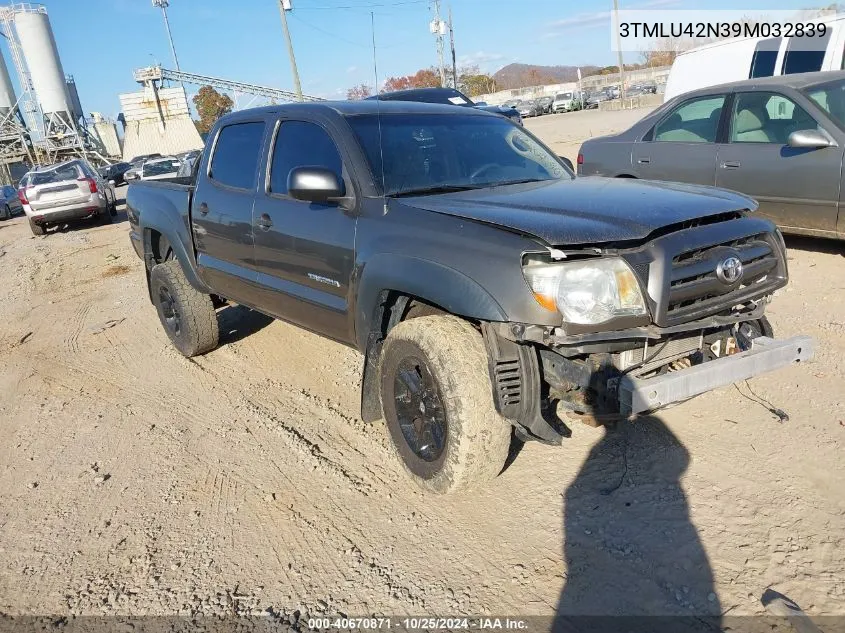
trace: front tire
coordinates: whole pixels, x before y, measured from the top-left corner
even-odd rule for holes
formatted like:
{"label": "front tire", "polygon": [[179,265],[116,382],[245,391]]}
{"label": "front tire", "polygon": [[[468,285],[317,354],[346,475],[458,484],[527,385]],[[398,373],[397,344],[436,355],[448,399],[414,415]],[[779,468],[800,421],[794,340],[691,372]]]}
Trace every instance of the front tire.
{"label": "front tire", "polygon": [[4,205],[2,220],[8,220],[12,218],[12,213],[10,208],[8,204]]}
{"label": "front tire", "polygon": [[219,332],[217,318],[210,296],[199,292],[191,286],[186,278],[178,260],[174,259],[154,266],[150,275],[151,294],[161,322],[169,338],[178,351],[186,357],[191,357],[209,352],[218,346]]}
{"label": "front tire", "polygon": [[495,409],[487,364],[487,356],[481,336],[469,323],[453,316],[425,316],[402,322],[389,332],[384,345],[380,365],[382,407],[391,440],[406,471],[417,484],[430,492],[447,493],[474,487],[496,477],[501,471],[507,458],[512,434],[511,426]]}

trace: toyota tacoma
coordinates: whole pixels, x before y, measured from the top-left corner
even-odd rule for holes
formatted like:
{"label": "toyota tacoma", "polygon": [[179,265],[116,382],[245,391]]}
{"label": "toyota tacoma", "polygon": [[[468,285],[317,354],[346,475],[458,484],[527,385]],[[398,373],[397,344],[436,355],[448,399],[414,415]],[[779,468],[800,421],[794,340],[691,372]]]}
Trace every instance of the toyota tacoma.
{"label": "toyota tacoma", "polygon": [[563,161],[523,127],[490,113],[441,105],[376,101],[279,105],[229,114],[217,122],[190,179],[130,184],[127,196],[131,241],[145,264],[150,299],[172,344],[187,357],[208,352],[218,344],[217,305],[233,301],[356,348],[364,355],[360,416],[367,421],[384,420],[395,450],[411,478],[429,490],[441,493],[474,486],[502,471],[513,437],[559,445],[574,420],[597,424],[661,409],[716,388],[812,357],[812,340],[804,335],[777,341],[763,312],[775,292],[787,284],[787,260],[783,238],[772,223],[755,215],[756,202],[743,195],[702,186],[595,178],[576,178]]}

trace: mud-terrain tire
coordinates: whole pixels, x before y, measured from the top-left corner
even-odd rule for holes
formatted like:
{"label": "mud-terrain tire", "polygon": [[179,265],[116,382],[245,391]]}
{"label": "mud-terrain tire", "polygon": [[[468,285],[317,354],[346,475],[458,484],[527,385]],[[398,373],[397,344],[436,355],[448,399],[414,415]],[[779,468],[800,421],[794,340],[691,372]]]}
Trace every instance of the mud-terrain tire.
{"label": "mud-terrain tire", "polygon": [[210,296],[199,292],[189,284],[178,261],[174,259],[169,261],[155,265],[150,273],[151,295],[162,325],[171,341],[178,351],[188,358],[209,352],[217,347],[219,338],[218,320]]}
{"label": "mud-terrain tire", "polygon": [[495,478],[501,471],[507,459],[513,428],[495,409],[488,369],[486,352],[481,335],[467,322],[453,316],[440,315],[421,317],[402,322],[390,331],[385,341],[380,362],[380,382],[383,413],[392,443],[406,471],[417,484],[430,492],[447,493],[472,488]]}
{"label": "mud-terrain tire", "polygon": [[41,236],[45,235],[46,231],[46,227],[42,225],[36,224],[30,217],[29,222],[32,234],[36,236]]}

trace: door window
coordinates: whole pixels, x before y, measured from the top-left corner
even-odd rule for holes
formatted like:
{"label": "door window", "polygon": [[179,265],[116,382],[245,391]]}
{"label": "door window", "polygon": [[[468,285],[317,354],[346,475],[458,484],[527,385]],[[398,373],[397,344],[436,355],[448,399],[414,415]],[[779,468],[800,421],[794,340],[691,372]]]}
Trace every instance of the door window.
{"label": "door window", "polygon": [[264,122],[250,122],[229,125],[222,128],[218,135],[209,175],[213,180],[221,184],[242,189],[252,189],[255,185],[256,172],[259,160],[264,129]]}
{"label": "door window", "polygon": [[335,143],[324,129],[317,124],[299,121],[287,121],[282,123],[279,129],[274,148],[270,176],[270,191],[277,194],[288,195],[287,181],[291,170],[297,167],[321,167],[333,171],[342,181],[342,160]]}
{"label": "door window", "polygon": [[688,101],[680,105],[654,128],[653,140],[658,141],[708,143],[716,143],[719,122],[726,95],[718,96],[709,96]]}
{"label": "door window", "polygon": [[798,130],[817,129],[819,125],[806,111],[786,96],[777,93],[737,93],[732,113],[730,142],[735,143],[771,143],[785,145],[791,133]]}
{"label": "door window", "polygon": [[791,74],[821,71],[827,47],[832,29],[828,25],[823,36],[814,36],[790,37],[782,66],[782,74]]}

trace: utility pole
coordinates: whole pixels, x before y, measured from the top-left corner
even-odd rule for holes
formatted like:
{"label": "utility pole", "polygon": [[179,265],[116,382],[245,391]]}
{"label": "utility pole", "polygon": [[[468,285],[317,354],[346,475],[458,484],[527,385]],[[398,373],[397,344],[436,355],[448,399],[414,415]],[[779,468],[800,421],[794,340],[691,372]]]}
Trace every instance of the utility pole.
{"label": "utility pole", "polygon": [[452,12],[451,1],[449,7],[449,27],[451,51],[452,67],[452,72],[453,86],[456,90],[458,87],[457,81],[456,58],[454,36]]}
{"label": "utility pole", "polygon": [[615,19],[616,37],[620,83],[620,106],[624,108],[625,90],[625,83],[624,66],[619,29],[619,13],[618,0],[613,0]]}
{"label": "utility pole", "polygon": [[179,64],[174,44],[167,14],[167,8],[169,5],[169,0],[152,0],[153,6],[161,8],[171,49],[175,65],[177,71],[181,71]]}
{"label": "utility pole", "polygon": [[444,44],[443,37],[445,33],[445,24],[440,18],[440,0],[433,0],[434,5],[435,17],[430,26],[430,30],[436,36],[439,65],[440,80],[442,88],[446,86],[446,76],[444,64]]}
{"label": "utility pole", "polygon": [[286,16],[286,11],[292,10],[291,4],[291,0],[278,0],[280,13],[284,35],[286,40],[291,67],[294,84],[294,88],[299,101],[303,101],[302,91],[296,62],[291,38],[288,27]]}

